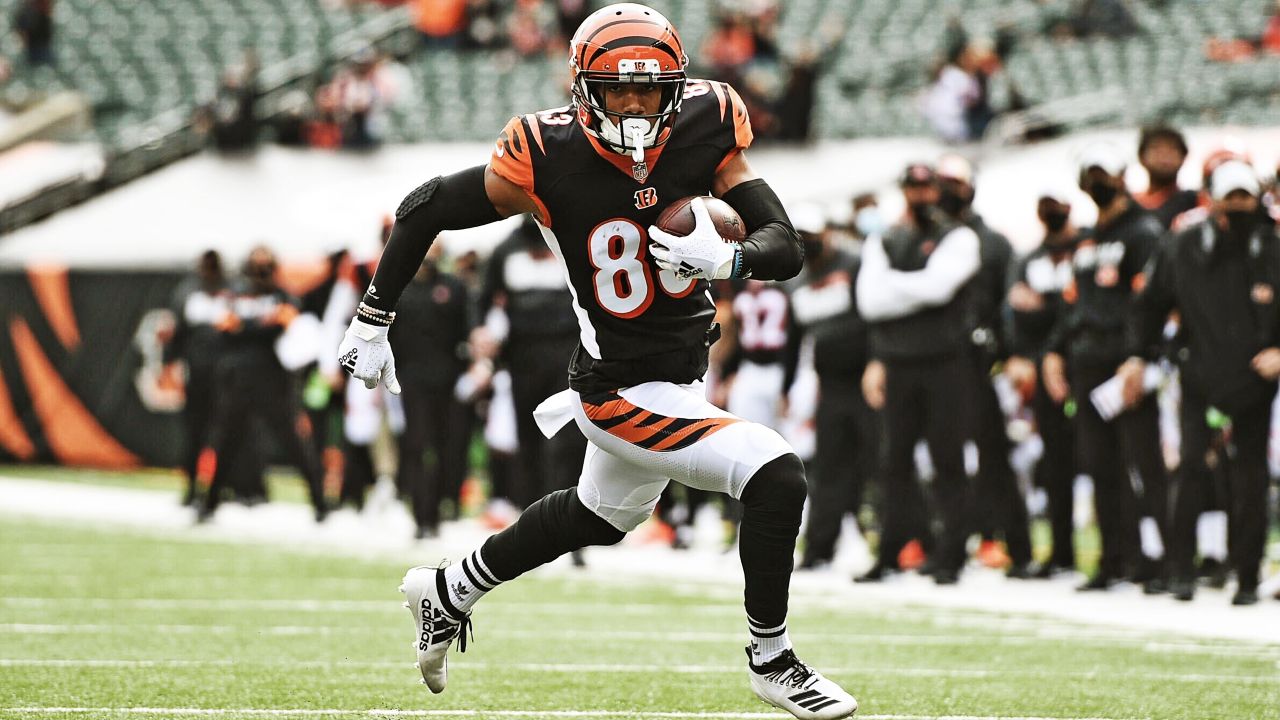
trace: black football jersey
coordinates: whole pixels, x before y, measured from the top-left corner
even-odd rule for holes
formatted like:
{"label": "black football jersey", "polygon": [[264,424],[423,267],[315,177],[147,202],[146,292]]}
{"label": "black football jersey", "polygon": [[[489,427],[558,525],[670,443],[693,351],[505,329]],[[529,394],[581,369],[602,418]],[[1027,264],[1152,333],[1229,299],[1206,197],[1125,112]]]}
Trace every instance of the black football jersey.
{"label": "black football jersey", "polygon": [[649,253],[648,229],[668,204],[683,197],[709,194],[715,173],[753,140],[745,104],[729,85],[714,81],[689,80],[680,111],[665,143],[646,152],[642,164],[604,147],[582,130],[570,106],[514,117],[498,139],[489,166],[498,175],[522,187],[538,207],[546,223],[539,224],[545,240],[559,260],[571,288],[582,348],[596,360],[629,360],[699,346],[715,317],[707,280],[678,280],[673,273],[660,270]]}

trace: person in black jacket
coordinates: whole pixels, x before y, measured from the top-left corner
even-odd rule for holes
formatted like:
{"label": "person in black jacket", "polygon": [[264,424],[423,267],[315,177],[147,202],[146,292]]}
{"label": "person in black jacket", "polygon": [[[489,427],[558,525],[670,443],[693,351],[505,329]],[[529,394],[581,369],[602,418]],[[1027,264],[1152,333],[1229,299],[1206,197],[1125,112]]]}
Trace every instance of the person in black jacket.
{"label": "person in black jacket", "polygon": [[1048,349],[1055,318],[1062,312],[1064,291],[1073,278],[1072,254],[1084,234],[1070,223],[1071,199],[1064,191],[1048,188],[1037,201],[1037,216],[1046,230],[1041,245],[1016,263],[1008,296],[1009,356],[1005,364],[1005,372],[1012,385],[1029,398],[1043,448],[1043,454],[1036,467],[1036,482],[1046,493],[1053,548],[1048,561],[1039,568],[1038,576],[1046,578],[1075,569],[1073,510],[1074,503],[1073,488],[1077,470],[1074,446],[1074,433],[1061,401],[1052,399],[1036,369]]}
{"label": "person in black jacket", "polygon": [[1272,407],[1280,374],[1280,308],[1276,301],[1276,288],[1280,286],[1280,239],[1272,222],[1259,207],[1260,186],[1253,168],[1239,160],[1222,164],[1211,176],[1211,217],[1178,233],[1152,258],[1137,312],[1131,319],[1130,349],[1134,356],[1121,368],[1127,402],[1139,399],[1146,364],[1159,352],[1164,319],[1175,308],[1180,314],[1187,345],[1180,357],[1182,388],[1182,459],[1171,540],[1175,597],[1190,601],[1194,591],[1193,559],[1196,536],[1196,517],[1213,480],[1207,462],[1212,434],[1207,417],[1213,410],[1230,418],[1229,447],[1224,458],[1230,485],[1229,546],[1239,585],[1232,604],[1255,604],[1267,529],[1268,449]]}
{"label": "person in black jacket", "polygon": [[302,430],[306,425],[292,376],[281,364],[275,350],[275,342],[299,313],[298,302],[276,285],[276,257],[267,247],[259,246],[252,250],[244,265],[245,287],[232,298],[229,312],[220,319],[218,327],[224,333],[225,351],[217,367],[217,395],[209,436],[219,467],[198,516],[199,521],[209,520],[218,505],[220,491],[226,480],[226,466],[238,452],[255,452],[252,422],[259,419],[307,482],[316,521],[322,522],[328,513],[322,485],[322,472],[318,456]]}
{"label": "person in black jacket", "polygon": [[[1077,452],[1081,470],[1092,478],[1103,552],[1098,571],[1080,590],[1102,590],[1123,579],[1143,581],[1147,591],[1161,590],[1160,575],[1154,564],[1167,513],[1166,479],[1158,432],[1158,410],[1154,394],[1116,418],[1104,418],[1091,399],[1091,392],[1112,377],[1127,356],[1125,335],[1135,292],[1143,284],[1143,267],[1159,243],[1164,230],[1157,219],[1131,199],[1124,186],[1125,161],[1112,146],[1099,144],[1086,149],[1080,161],[1080,187],[1095,201],[1100,216],[1091,237],[1079,243],[1073,257],[1073,279],[1064,292],[1066,304],[1041,365],[1046,387],[1055,402],[1065,402],[1069,393],[1074,400]],[[1137,472],[1144,492],[1141,508],[1128,472],[1131,467]],[[1139,534],[1140,516],[1148,528],[1148,553],[1144,556]]]}
{"label": "person in black jacket", "polygon": [[980,242],[973,229],[953,223],[937,210],[938,188],[933,169],[923,165],[908,166],[901,183],[908,205],[908,217],[881,236],[866,240],[856,290],[858,310],[868,323],[872,362],[864,374],[864,391],[872,408],[883,407],[887,448],[884,469],[884,533],[875,570],[894,566],[897,551],[912,532],[909,513],[915,480],[914,448],[920,439],[926,439],[936,474],[932,488],[943,527],[933,561],[934,580],[939,584],[955,584],[964,563],[966,472],[964,458],[965,431],[973,425],[967,416],[974,404],[972,334],[975,327],[974,280],[980,268]]}
{"label": "person in black jacket", "polygon": [[860,265],[859,258],[834,246],[829,232],[818,223],[810,224],[806,215],[798,210],[792,218],[805,246],[806,264],[798,286],[790,292],[795,332],[811,354],[820,389],[816,409],[816,446],[809,486],[809,514],[802,568],[815,569],[831,563],[844,516],[849,513],[856,514],[861,504],[867,477],[875,465],[874,419],[861,393],[860,382],[867,360],[867,327],[858,314],[854,292]]}
{"label": "person in black jacket", "polygon": [[[470,329],[468,289],[457,277],[439,270],[438,261],[442,245],[436,244],[400,297],[405,316],[390,329],[389,340],[399,362],[405,425],[399,444],[398,486],[410,494],[419,539],[438,536],[441,497],[448,493],[455,502],[466,472],[465,456],[454,451],[460,444],[456,435],[466,429],[452,421],[458,402],[454,397],[454,385],[467,366],[466,343]],[[427,468],[428,451],[435,461]]]}
{"label": "person in black jacket", "polygon": [[1188,155],[1188,147],[1184,136],[1175,128],[1161,123],[1143,128],[1139,139],[1138,156],[1139,162],[1148,173],[1149,183],[1147,191],[1133,195],[1136,202],[1153,213],[1166,229],[1171,227],[1175,218],[1181,214],[1196,207],[1198,203],[1197,191],[1179,188],[1177,176]]}
{"label": "person in black jacket", "polygon": [[165,349],[166,361],[182,360],[186,368],[185,401],[183,412],[186,445],[183,455],[183,469],[188,480],[183,500],[184,505],[194,505],[197,498],[198,459],[204,447],[212,415],[215,395],[215,371],[223,346],[223,337],[215,325],[229,310],[231,294],[219,254],[216,250],[207,250],[200,256],[195,276],[179,285],[174,295],[173,308],[176,319],[174,335]]}
{"label": "person in black jacket", "polygon": [[479,305],[480,318],[497,306],[507,317],[508,334],[501,341],[499,361],[510,370],[517,425],[519,469],[512,477],[511,501],[522,510],[549,492],[574,485],[580,473],[587,440],[575,425],[563,428],[550,440],[543,436],[534,419],[534,410],[543,400],[569,387],[564,367],[578,345],[578,321],[574,313],[573,298],[558,261],[543,238],[535,222],[527,216],[518,229],[495,249],[487,267]]}
{"label": "person in black jacket", "polygon": [[992,374],[1006,358],[1007,344],[1002,316],[1013,254],[1012,246],[1005,236],[989,227],[972,208],[975,191],[972,166],[960,155],[945,155],[939,161],[937,173],[940,187],[939,207],[951,220],[972,228],[979,238],[981,263],[976,280],[974,299],[976,324],[971,335],[974,359],[973,366],[977,407],[971,418],[975,425],[968,433],[974,440],[978,450],[979,464],[975,487],[969,498],[971,521],[982,534],[984,545],[990,544],[997,528],[1003,535],[1009,556],[1008,577],[1030,578],[1032,555],[1026,502],[1010,462],[1011,445],[1006,429],[1006,419],[992,380]]}

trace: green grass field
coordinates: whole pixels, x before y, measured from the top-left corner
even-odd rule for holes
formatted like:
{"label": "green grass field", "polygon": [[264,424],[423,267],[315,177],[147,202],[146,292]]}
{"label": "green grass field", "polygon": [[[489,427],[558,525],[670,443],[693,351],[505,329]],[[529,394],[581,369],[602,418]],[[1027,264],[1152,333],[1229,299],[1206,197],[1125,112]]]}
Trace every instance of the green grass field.
{"label": "green grass field", "polygon": [[[453,654],[448,692],[435,697],[416,681],[410,620],[396,589],[403,565],[244,545],[0,518],[0,718],[469,716],[474,717],[751,717],[771,711],[751,696],[744,674],[743,622],[736,589],[719,585],[602,582],[561,573],[536,574],[499,589],[477,607],[475,641],[464,655]],[[801,656],[850,688],[863,704],[858,716],[889,718],[952,716],[964,718],[1280,718],[1280,646],[1158,638],[1037,618],[907,606],[834,609],[827,603],[797,600],[789,623]]]}

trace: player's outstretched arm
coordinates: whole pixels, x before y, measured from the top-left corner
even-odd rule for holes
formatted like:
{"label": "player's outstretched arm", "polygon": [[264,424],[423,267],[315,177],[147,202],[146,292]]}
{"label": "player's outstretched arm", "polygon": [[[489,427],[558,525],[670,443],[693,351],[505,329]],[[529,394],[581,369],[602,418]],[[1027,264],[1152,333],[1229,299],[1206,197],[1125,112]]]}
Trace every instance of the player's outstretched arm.
{"label": "player's outstretched arm", "polygon": [[798,274],[803,266],[803,246],[780,200],[767,183],[753,171],[742,152],[738,152],[717,172],[713,182],[713,193],[732,206],[743,219],[747,227],[748,235],[741,244],[743,269],[739,275],[764,280],[786,280]]}
{"label": "player's outstretched arm", "polygon": [[395,224],[374,276],[339,347],[339,360],[343,368],[372,390],[382,380],[393,393],[399,393],[400,388],[395,375],[394,358],[387,337],[388,329],[395,316],[394,309],[402,292],[421,264],[428,250],[440,232],[481,226],[525,210],[507,197],[499,183],[495,183],[494,198],[490,196],[487,166],[478,166],[450,175],[433,178],[406,196],[396,211]]}

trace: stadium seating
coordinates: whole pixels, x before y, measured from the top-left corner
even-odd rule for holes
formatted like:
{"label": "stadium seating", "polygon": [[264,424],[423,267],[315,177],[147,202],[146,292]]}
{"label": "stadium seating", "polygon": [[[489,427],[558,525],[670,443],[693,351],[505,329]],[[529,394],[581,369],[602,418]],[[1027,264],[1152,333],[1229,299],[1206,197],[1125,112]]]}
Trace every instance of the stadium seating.
{"label": "stadium seating", "polygon": [[[1280,56],[1232,64],[1210,63],[1203,52],[1208,39],[1258,36],[1272,4],[1269,0],[1138,0],[1128,3],[1141,30],[1124,40],[1101,37],[1063,43],[1045,37],[1044,28],[1068,15],[1074,4],[1066,0],[791,0],[785,3],[778,37],[783,48],[794,49],[834,27],[848,28],[820,80],[815,122],[820,137],[928,134],[918,103],[948,38],[948,23],[958,22],[970,37],[992,37],[998,28],[1007,28],[1020,38],[1006,65],[1007,80],[1033,105],[1117,88],[1125,101],[1108,117],[1115,122],[1138,123],[1160,118],[1182,123],[1271,123],[1280,109]],[[337,55],[334,45],[371,18],[389,12],[378,5],[304,0],[61,0],[56,6],[58,70],[20,68],[0,93],[10,102],[51,90],[73,88],[85,93],[95,110],[95,134],[109,146],[138,139],[149,120],[211,98],[222,72],[253,48],[264,67],[319,72]],[[568,101],[566,65],[559,55],[520,58],[498,51],[430,51],[413,47],[405,61],[417,88],[389,113],[388,140],[398,142],[488,139],[515,109],[553,107]],[[711,27],[711,4],[694,0],[653,0],[680,28],[694,58]],[[20,54],[16,36],[0,35],[0,53],[11,58]],[[1107,118],[1098,113],[1077,113],[1064,122],[1090,124]],[[0,15],[10,17],[18,0],[0,0]],[[992,83],[996,101],[1005,96],[1005,83]]]}

